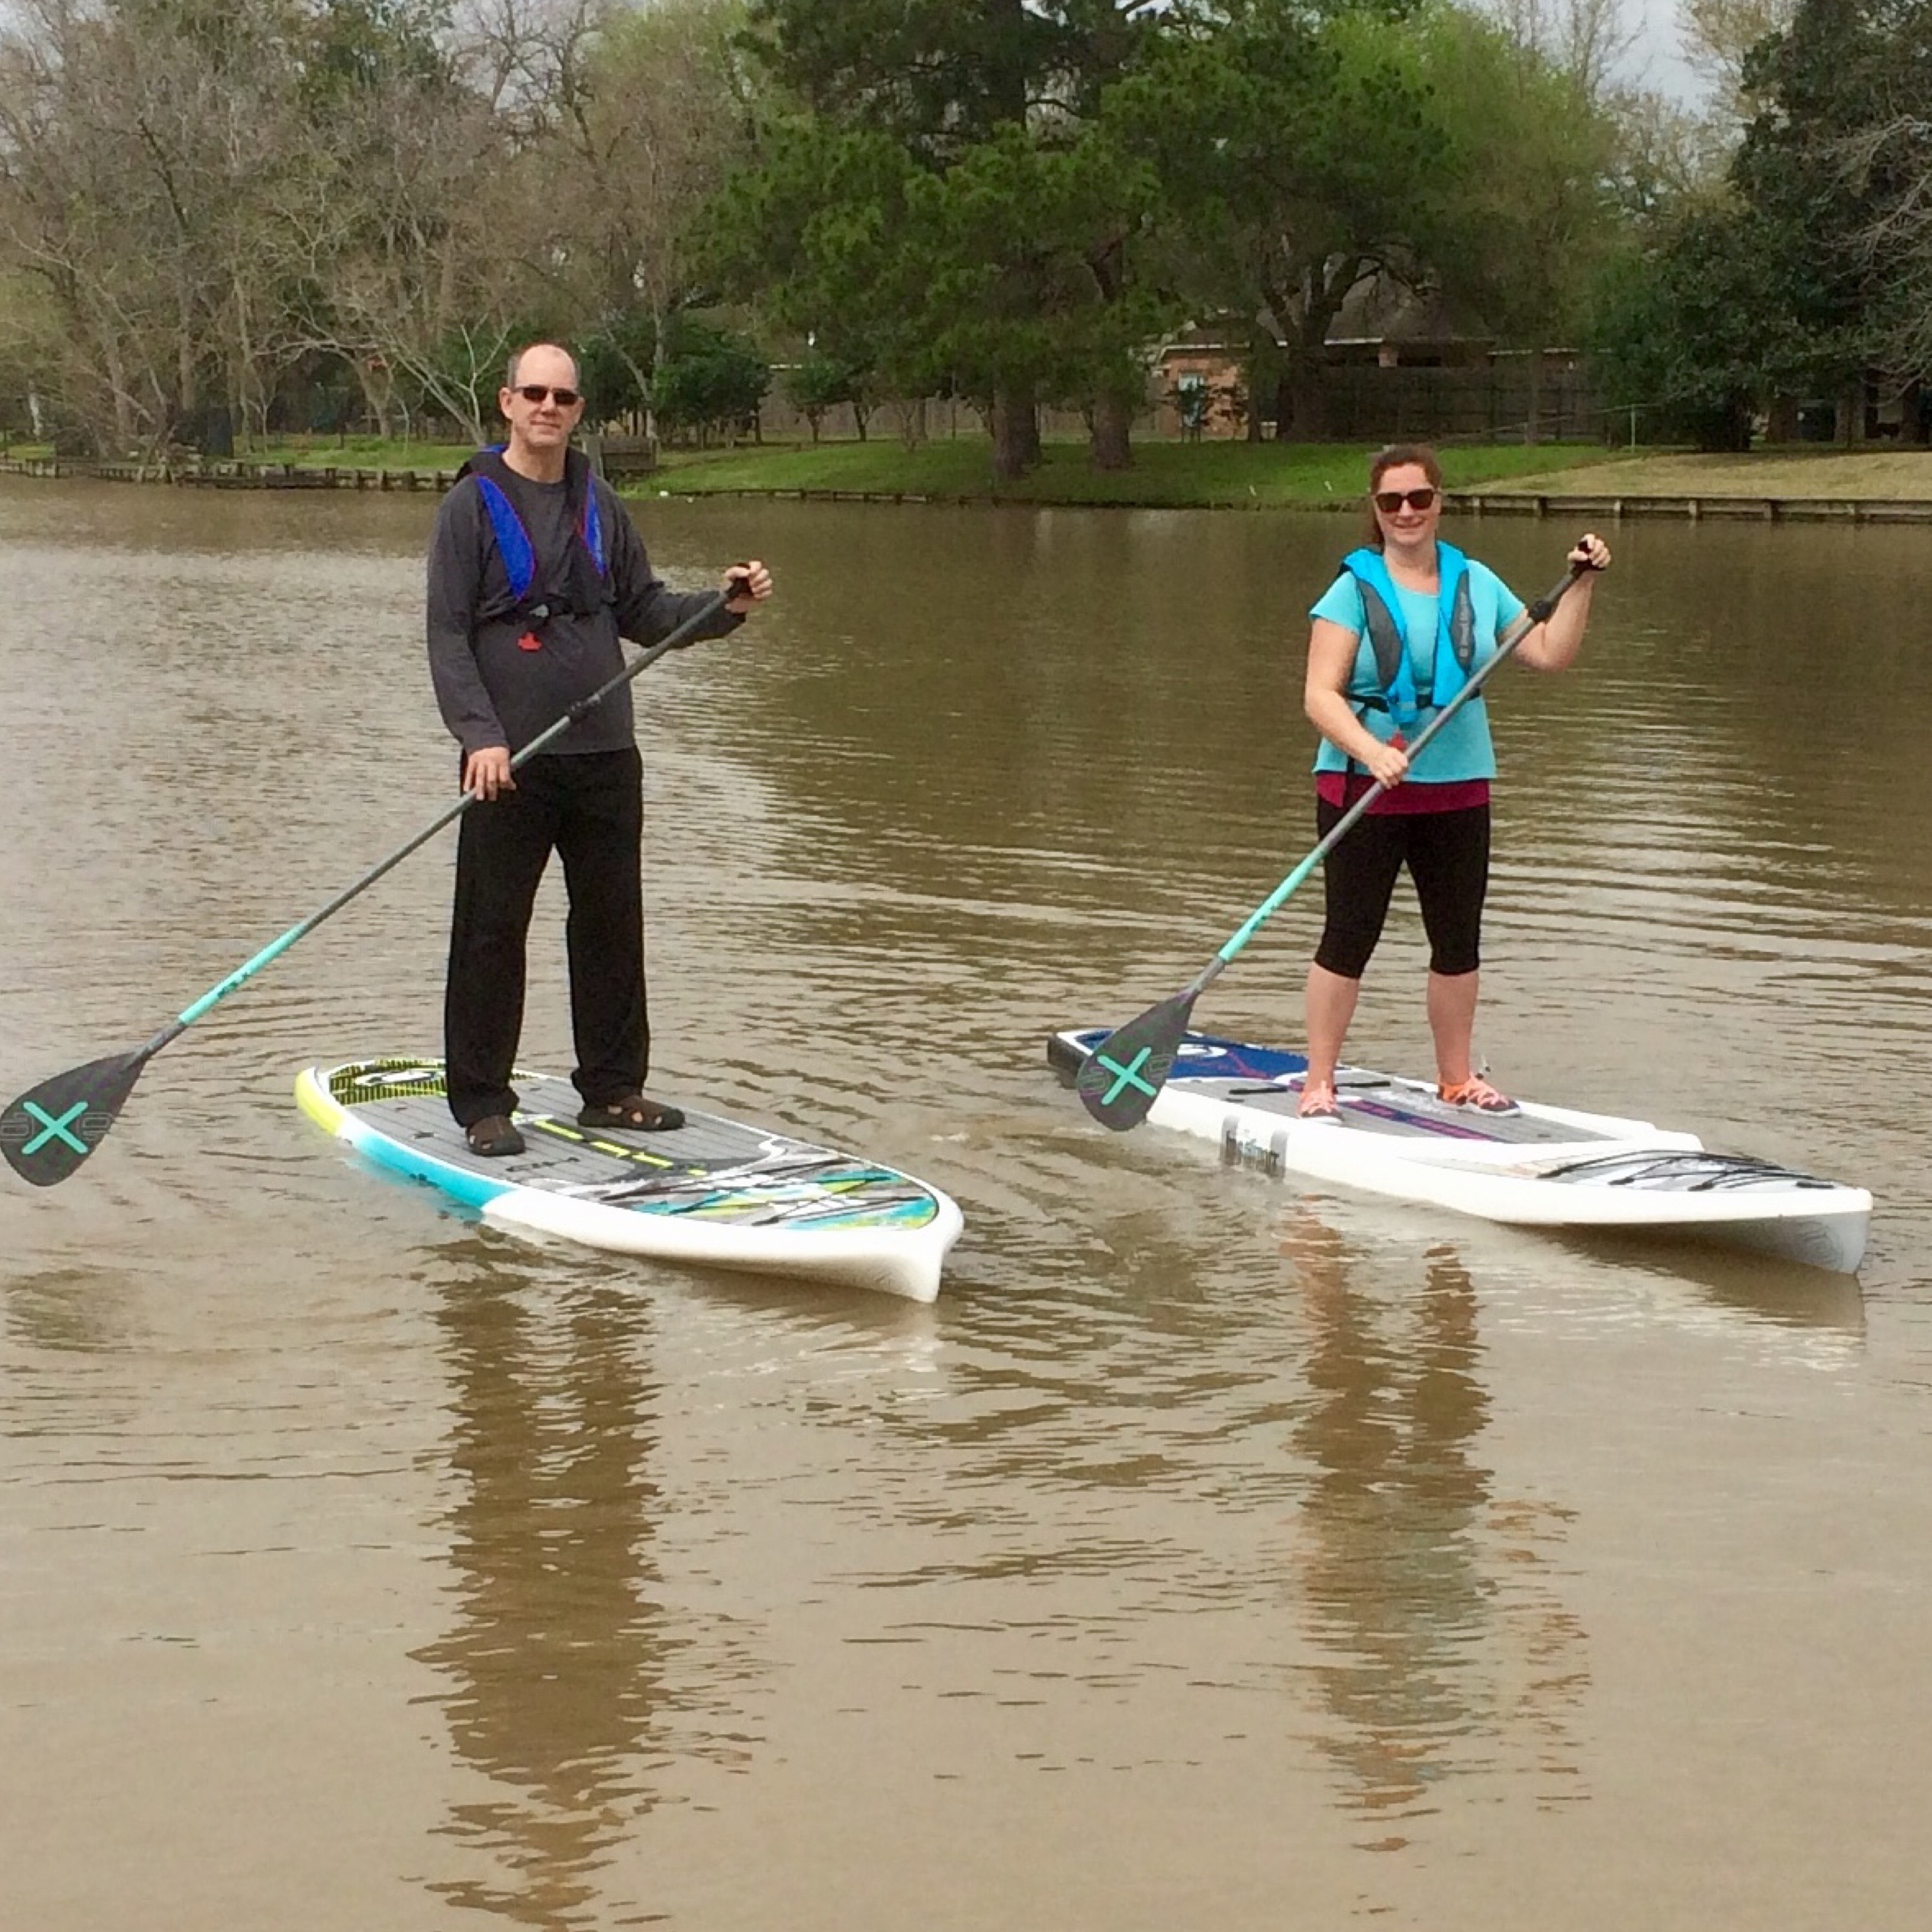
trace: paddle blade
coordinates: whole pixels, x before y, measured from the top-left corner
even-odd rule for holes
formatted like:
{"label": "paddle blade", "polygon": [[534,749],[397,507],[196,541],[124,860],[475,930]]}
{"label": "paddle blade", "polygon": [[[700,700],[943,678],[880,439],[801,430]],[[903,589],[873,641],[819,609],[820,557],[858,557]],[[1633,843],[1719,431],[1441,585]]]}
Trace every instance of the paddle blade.
{"label": "paddle blade", "polygon": [[55,1076],[15,1100],[0,1114],[0,1152],[16,1174],[33,1185],[46,1186],[64,1181],[81,1165],[110,1130],[148,1056],[146,1051],[135,1051],[92,1062]]}
{"label": "paddle blade", "polygon": [[1139,1124],[1157,1098],[1186,1032],[1196,994],[1188,992],[1172,997],[1109,1035],[1093,1050],[1076,1079],[1076,1091],[1093,1117],[1111,1130],[1124,1132]]}

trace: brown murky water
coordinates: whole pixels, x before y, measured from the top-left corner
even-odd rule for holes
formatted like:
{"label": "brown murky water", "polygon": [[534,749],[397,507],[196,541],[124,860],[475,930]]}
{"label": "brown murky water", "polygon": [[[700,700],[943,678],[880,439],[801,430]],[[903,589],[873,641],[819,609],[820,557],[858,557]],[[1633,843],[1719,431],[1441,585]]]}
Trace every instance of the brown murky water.
{"label": "brown murky water", "polygon": [[[1298,616],[1350,536],[1336,519],[658,504],[643,513],[660,565],[688,582],[749,549],[772,560],[782,597],[750,634],[653,668],[639,688],[652,798],[654,1010],[663,1085],[912,1167],[960,1199],[968,1228],[935,1308],[608,1262],[482,1230],[348,1166],[288,1098],[310,1060],[435,1046],[450,850],[432,847],[224,1004],[151,1066],[106,1148],[64,1188],[0,1187],[0,1925],[46,1932],[677,1925],[717,1932],[1321,1928],[1366,1919],[1438,1931],[1915,1927],[1922,1922],[1932,1563],[1932,679],[1917,532],[1630,526],[1579,675],[1509,677],[1483,1049],[1518,1090],[1657,1118],[1870,1186],[1880,1208],[1861,1283],[1750,1260],[1560,1242],[1272,1184],[1156,1136],[1106,1137],[1044,1070],[1049,1028],[1136,1012],[1199,968],[1310,842]],[[441,808],[452,766],[422,671],[416,558],[430,506],[17,484],[0,490],[0,698],[12,779],[0,868],[0,1088],[134,1044]],[[1292,1038],[1314,904],[1291,904],[1203,1004],[1204,1021]],[[1406,913],[1378,958],[1354,1043],[1365,1059],[1421,1064],[1420,945]],[[556,900],[541,912],[526,1059],[568,1061]],[[1462,532],[1527,593],[1556,576],[1568,531],[1510,522]]]}

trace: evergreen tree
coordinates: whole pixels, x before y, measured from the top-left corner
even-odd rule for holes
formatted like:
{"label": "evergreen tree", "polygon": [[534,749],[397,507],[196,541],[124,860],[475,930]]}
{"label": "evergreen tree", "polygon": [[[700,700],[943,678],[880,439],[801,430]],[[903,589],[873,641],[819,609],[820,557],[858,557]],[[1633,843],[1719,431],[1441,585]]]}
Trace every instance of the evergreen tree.
{"label": "evergreen tree", "polygon": [[[791,208],[796,225],[769,238],[781,251],[814,264],[818,282],[852,284],[856,260],[874,264],[874,285],[892,290],[870,330],[904,377],[922,359],[982,401],[993,427],[995,475],[1015,476],[1038,460],[1037,401],[1055,395],[1082,402],[1093,412],[1096,460],[1109,465],[1127,460],[1126,426],[1142,383],[1135,364],[1160,305],[1137,280],[1134,239],[1148,216],[1151,178],[1112,146],[1098,115],[1107,89],[1161,30],[1158,14],[1132,0],[754,0],[764,58],[818,123],[783,142],[738,201]],[[803,206],[796,190],[806,177],[826,188],[890,168],[875,141],[890,143],[903,164],[886,196]],[[829,312],[808,324],[814,331],[838,327]]]}

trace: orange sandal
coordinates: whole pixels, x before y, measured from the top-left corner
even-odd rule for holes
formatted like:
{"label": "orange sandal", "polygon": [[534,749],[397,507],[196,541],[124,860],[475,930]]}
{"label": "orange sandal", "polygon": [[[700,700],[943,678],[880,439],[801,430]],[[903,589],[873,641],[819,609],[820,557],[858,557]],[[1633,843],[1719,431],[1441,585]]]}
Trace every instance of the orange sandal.
{"label": "orange sandal", "polygon": [[1451,1085],[1438,1087],[1438,1098],[1445,1104],[1496,1114],[1508,1114],[1519,1111],[1518,1104],[1480,1076],[1474,1075]]}

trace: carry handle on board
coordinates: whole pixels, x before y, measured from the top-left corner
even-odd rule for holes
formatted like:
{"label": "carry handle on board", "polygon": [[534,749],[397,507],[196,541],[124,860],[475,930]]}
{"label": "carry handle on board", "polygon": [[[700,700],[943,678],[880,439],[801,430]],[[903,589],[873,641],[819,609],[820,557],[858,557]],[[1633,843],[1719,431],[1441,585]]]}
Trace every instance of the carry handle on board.
{"label": "carry handle on board", "polygon": [[[455,804],[314,913],[292,927],[196,1000],[144,1044],[128,1052],[94,1060],[56,1076],[15,1099],[0,1115],[0,1153],[15,1172],[34,1186],[52,1186],[69,1178],[106,1136],[148,1061],[212,1009],[426,843],[477,801],[466,790]],[[711,592],[682,622],[594,692],[578,701],[511,759],[512,771],[546,748],[584,716],[666,653],[689,641],[723,608],[730,592]]]}

